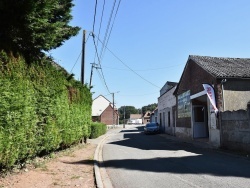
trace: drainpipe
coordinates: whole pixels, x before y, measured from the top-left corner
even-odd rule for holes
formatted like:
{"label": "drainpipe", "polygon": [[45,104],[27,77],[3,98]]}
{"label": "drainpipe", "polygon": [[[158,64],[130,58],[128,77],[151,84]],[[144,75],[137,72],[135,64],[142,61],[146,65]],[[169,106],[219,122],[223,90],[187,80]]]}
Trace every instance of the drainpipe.
{"label": "drainpipe", "polygon": [[[220,142],[219,147],[222,147],[223,140],[222,131],[222,120],[221,116],[222,112],[220,111],[221,112],[217,112],[219,113],[219,117],[220,129]],[[228,80],[225,79],[221,80],[222,91],[223,105],[223,111],[225,111],[225,108],[226,104],[225,106],[224,91],[224,83],[228,82],[226,81]]]}
{"label": "drainpipe", "polygon": [[225,106],[224,92],[224,83],[228,82],[227,81],[227,79],[222,79],[224,80],[221,80],[222,91],[223,105],[223,111],[225,111],[225,108],[226,104]]}

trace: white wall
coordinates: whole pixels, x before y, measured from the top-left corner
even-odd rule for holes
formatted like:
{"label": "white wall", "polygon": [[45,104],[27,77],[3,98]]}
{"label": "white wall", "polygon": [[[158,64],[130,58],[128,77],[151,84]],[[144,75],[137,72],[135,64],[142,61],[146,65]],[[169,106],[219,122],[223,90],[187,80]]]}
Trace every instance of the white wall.
{"label": "white wall", "polygon": [[[160,125],[160,113],[161,115],[162,125],[165,132],[170,134],[174,134],[173,131],[173,126],[174,128],[173,121],[172,107],[176,105],[176,98],[173,94],[176,88],[176,86],[175,86],[167,92],[162,95],[158,98],[158,122]],[[168,112],[170,112],[170,125],[168,125]],[[165,112],[165,119],[163,116]]]}

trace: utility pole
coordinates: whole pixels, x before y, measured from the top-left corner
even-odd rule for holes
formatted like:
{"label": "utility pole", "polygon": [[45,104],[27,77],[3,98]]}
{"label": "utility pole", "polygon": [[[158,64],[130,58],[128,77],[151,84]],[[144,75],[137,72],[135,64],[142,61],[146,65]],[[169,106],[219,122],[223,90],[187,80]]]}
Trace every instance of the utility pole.
{"label": "utility pole", "polygon": [[115,126],[115,113],[114,100],[114,93],[112,93],[113,101],[113,126]]}
{"label": "utility pole", "polygon": [[123,128],[125,128],[125,105],[124,107],[124,115],[123,124]]}
{"label": "utility pole", "polygon": [[[113,127],[115,124],[115,109],[114,96],[115,93],[113,92],[114,93],[110,93],[112,94],[113,102]],[[116,93],[120,93],[118,92],[120,91],[116,92]]]}
{"label": "utility pole", "polygon": [[92,65],[91,69],[90,82],[89,86],[91,87],[92,82],[93,68],[100,69],[100,67],[98,67],[98,65],[94,63],[91,63]]}
{"label": "utility pole", "polygon": [[81,68],[81,82],[84,86],[84,76],[85,62],[85,50],[86,36],[86,30],[83,30],[83,34],[82,49],[82,53]]}
{"label": "utility pole", "polygon": [[[82,53],[81,68],[81,79],[80,77],[82,85],[84,85],[84,76],[85,62],[85,48],[86,38],[85,40],[86,36],[86,30],[83,30],[83,34],[82,47]],[[84,143],[87,143],[87,138],[85,135],[84,139]]]}

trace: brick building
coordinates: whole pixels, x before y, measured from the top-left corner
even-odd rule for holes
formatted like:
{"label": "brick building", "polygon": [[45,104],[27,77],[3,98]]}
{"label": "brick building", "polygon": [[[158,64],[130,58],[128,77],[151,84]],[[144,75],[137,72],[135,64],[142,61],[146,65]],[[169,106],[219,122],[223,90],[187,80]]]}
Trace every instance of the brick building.
{"label": "brick building", "polygon": [[250,59],[242,58],[223,58],[203,56],[189,56],[178,85],[174,93],[176,97],[177,111],[175,135],[179,137],[184,137],[193,139],[200,138],[207,138],[208,142],[215,146],[219,146],[221,141],[220,124],[218,114],[220,113],[215,113],[214,108],[212,105],[202,84],[210,84],[214,89],[216,101],[216,106],[219,112],[241,110],[239,109],[247,110],[247,104],[250,100]]}
{"label": "brick building", "polygon": [[118,124],[119,116],[118,112],[116,108],[113,108],[113,104],[107,99],[104,96],[100,95],[98,97],[93,100],[92,107],[92,121],[95,122],[99,122],[103,123],[107,125],[113,125],[113,124],[117,125]]}

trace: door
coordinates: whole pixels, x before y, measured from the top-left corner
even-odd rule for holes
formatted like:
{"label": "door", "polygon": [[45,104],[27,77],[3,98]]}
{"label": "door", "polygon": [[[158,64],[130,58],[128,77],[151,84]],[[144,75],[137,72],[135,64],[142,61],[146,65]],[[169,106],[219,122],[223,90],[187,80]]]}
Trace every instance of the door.
{"label": "door", "polygon": [[196,138],[203,138],[208,137],[207,121],[206,114],[206,107],[204,106],[193,106],[193,114],[192,112],[193,118],[192,117],[193,123],[193,137]]}

